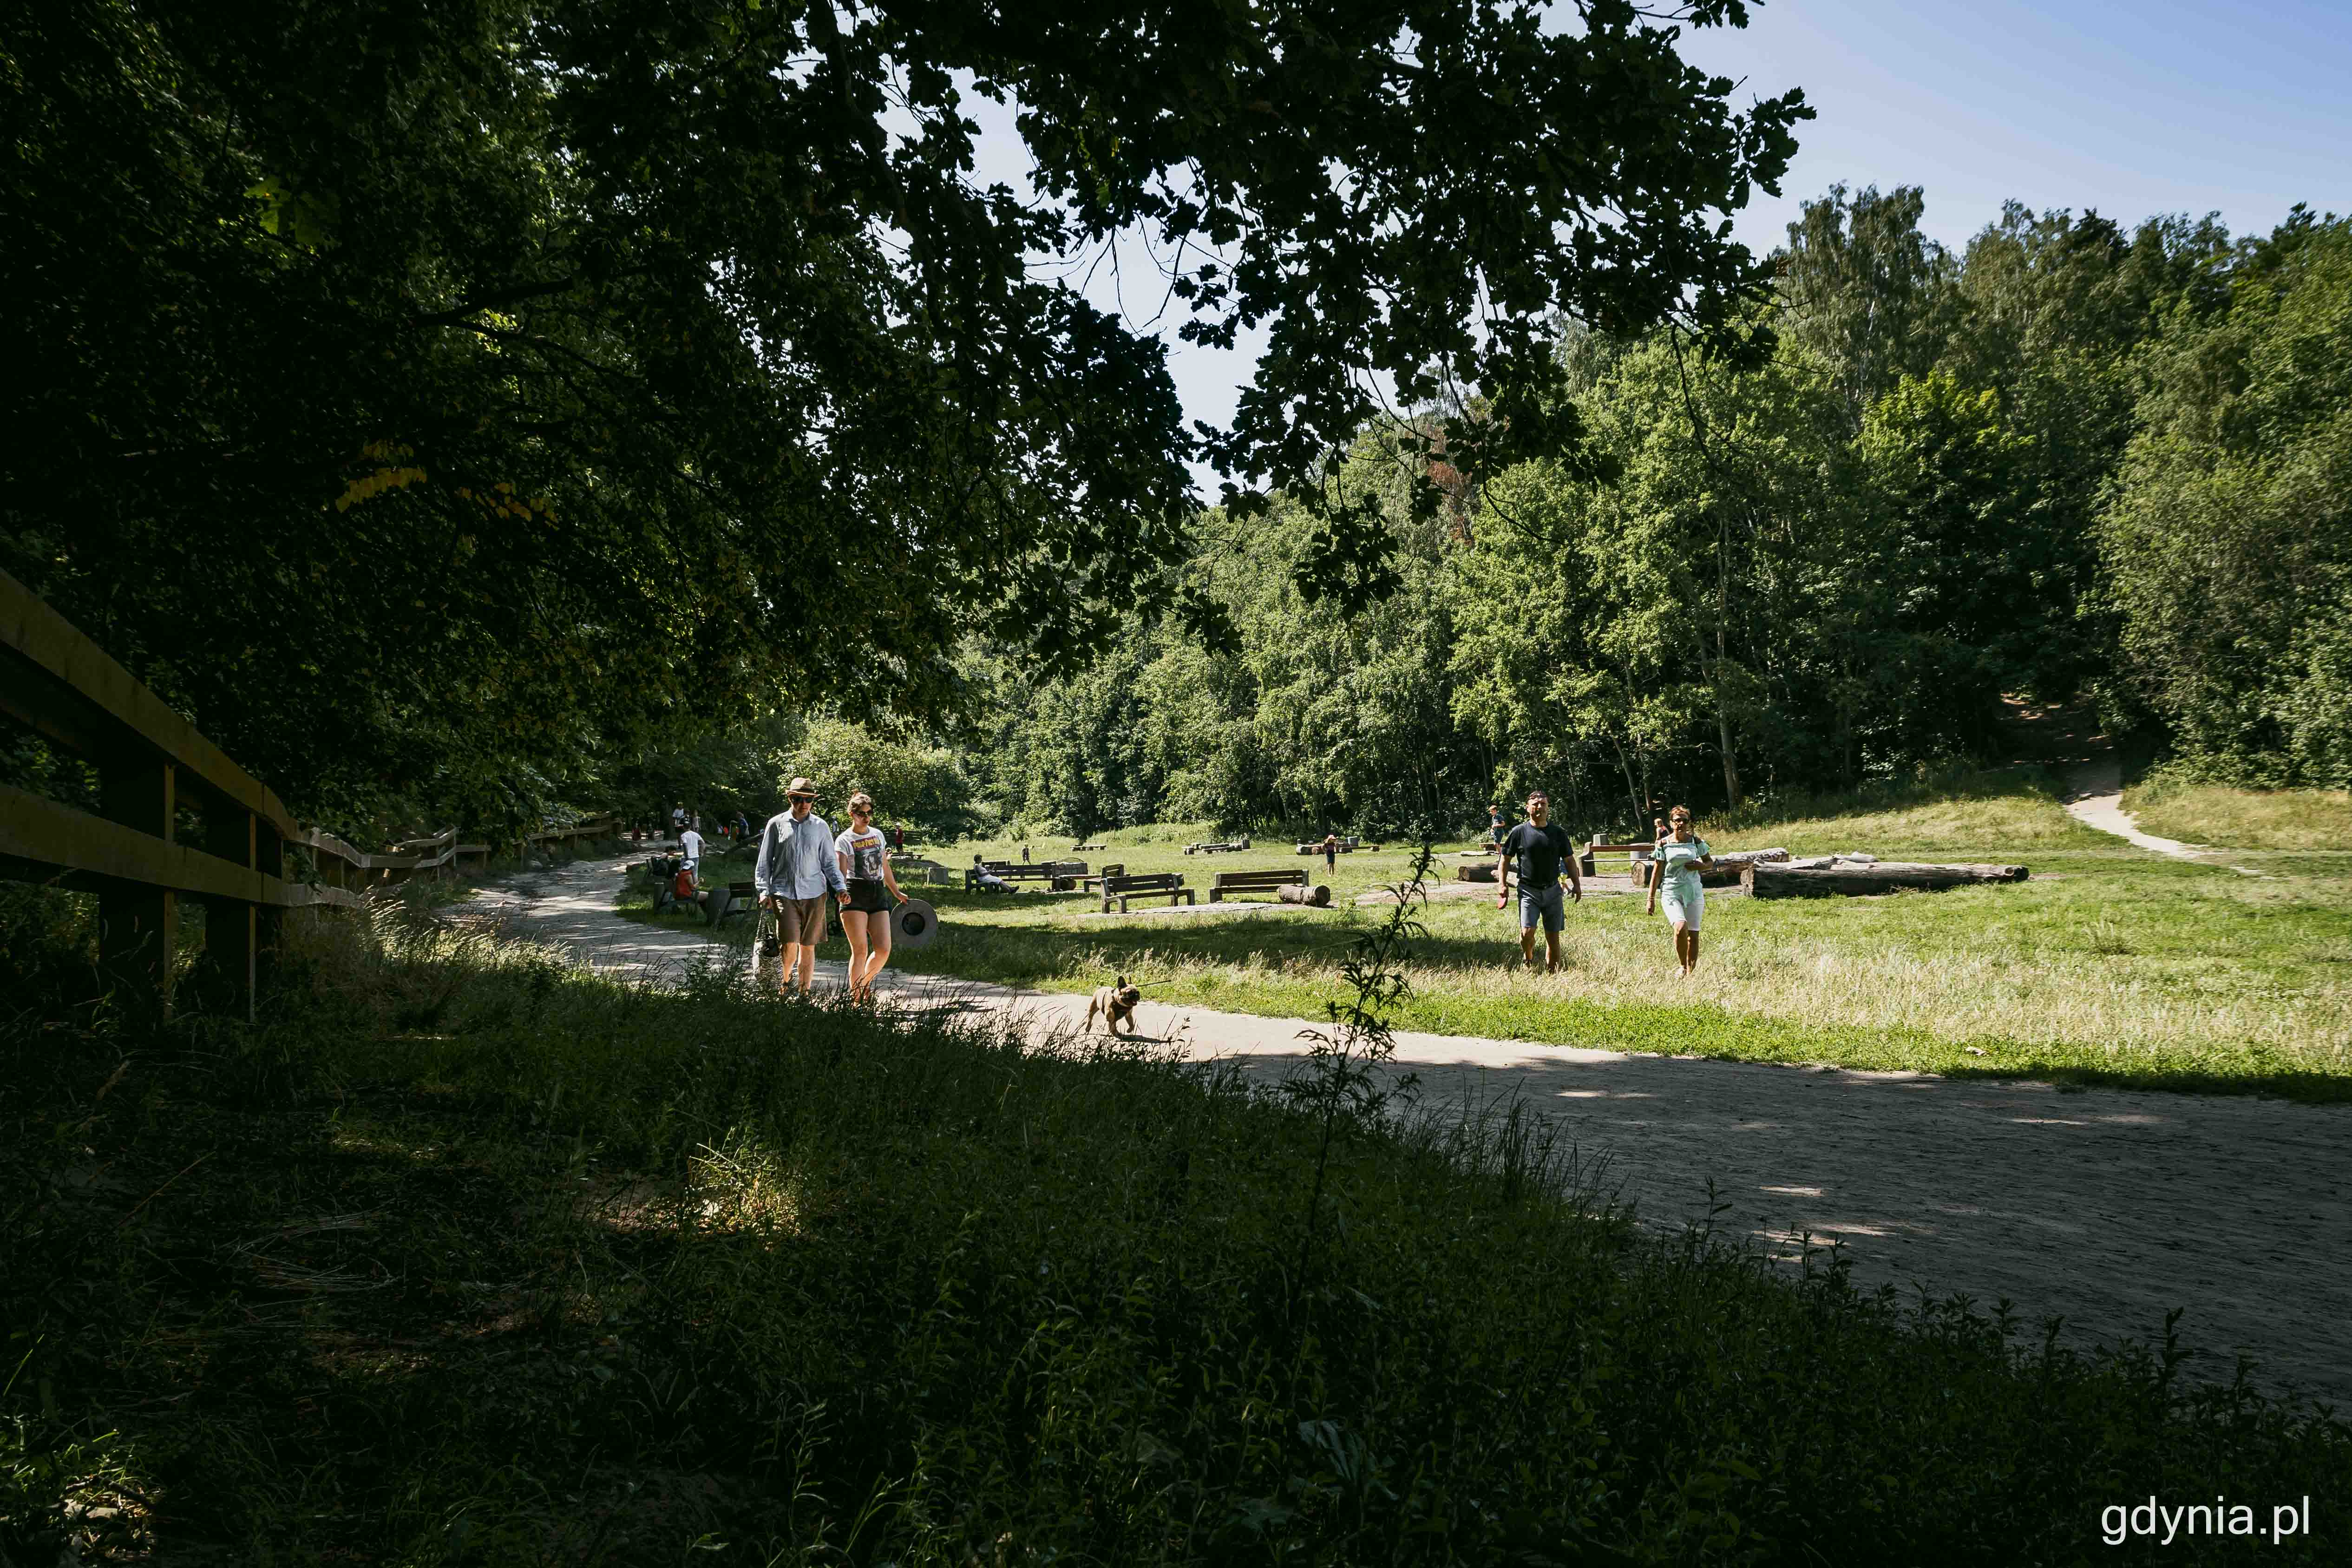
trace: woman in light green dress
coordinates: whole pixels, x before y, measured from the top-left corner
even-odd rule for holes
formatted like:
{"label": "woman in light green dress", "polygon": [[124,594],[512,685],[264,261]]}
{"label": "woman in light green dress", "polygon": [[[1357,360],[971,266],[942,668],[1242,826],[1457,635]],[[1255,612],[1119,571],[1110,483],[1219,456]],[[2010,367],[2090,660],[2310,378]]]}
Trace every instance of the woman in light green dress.
{"label": "woman in light green dress", "polygon": [[1667,836],[1658,841],[1651,868],[1649,912],[1657,913],[1662,893],[1682,974],[1686,978],[1695,972],[1699,954],[1699,938],[1704,900],[1700,872],[1716,868],[1706,841],[1695,836],[1689,807],[1677,805],[1669,812]]}

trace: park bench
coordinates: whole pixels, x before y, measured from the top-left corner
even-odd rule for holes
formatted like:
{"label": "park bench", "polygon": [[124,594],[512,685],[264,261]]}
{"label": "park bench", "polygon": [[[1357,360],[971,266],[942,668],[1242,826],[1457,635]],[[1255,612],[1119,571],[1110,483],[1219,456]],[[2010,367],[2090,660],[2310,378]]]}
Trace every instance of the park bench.
{"label": "park bench", "polygon": [[1125,876],[1128,872],[1124,863],[1105,863],[1099,873],[1082,876],[1078,879],[1082,887],[1089,892],[1096,891],[1101,882],[1107,879]]}
{"label": "park bench", "polygon": [[1210,854],[1248,851],[1252,847],[1250,839],[1245,836],[1238,839],[1228,841],[1213,841],[1190,844],[1185,847],[1184,853],[1189,855],[1196,853]]}
{"label": "park bench", "polygon": [[730,882],[704,891],[702,895],[708,923],[715,927],[729,918],[749,914],[757,909],[756,885],[751,880]]}
{"label": "park bench", "polygon": [[1089,852],[1098,852],[1108,847],[1107,844],[1101,843],[1080,842],[1074,844],[1072,853],[1076,854]]}
{"label": "park bench", "polygon": [[[1383,847],[1376,844],[1367,845],[1351,836],[1339,838],[1336,847],[1339,853],[1351,853],[1359,849],[1376,850]],[[1301,857],[1324,854],[1325,846],[1322,840],[1296,844],[1297,851]]]}
{"label": "park bench", "polygon": [[[1597,839],[1589,842],[1579,861],[1582,873],[1588,877],[1601,874],[1597,863],[1599,856],[1626,856],[1625,874],[1638,879],[1644,872],[1655,847],[1649,841],[1615,843]],[[1610,874],[1617,874],[1612,866]]]}
{"label": "park bench", "polygon": [[[701,889],[694,897],[705,914],[706,923],[715,927],[730,917],[746,914],[757,908],[756,883],[742,879]],[[678,857],[653,857],[641,867],[652,876],[656,914],[682,902],[675,891],[675,880],[680,863]]]}
{"label": "park bench", "polygon": [[1195,904],[1195,891],[1184,885],[1183,875],[1177,873],[1151,873],[1130,876],[1105,876],[1101,881],[1101,912],[1108,913],[1116,901],[1119,912],[1126,913],[1130,898],[1166,898],[1172,907],[1179,899],[1186,905]]}
{"label": "park bench", "polygon": [[1305,868],[1276,868],[1218,873],[1213,875],[1207,900],[1213,904],[1223,902],[1229,894],[1273,892],[1281,902],[1323,907],[1328,903],[1328,888],[1311,884]]}

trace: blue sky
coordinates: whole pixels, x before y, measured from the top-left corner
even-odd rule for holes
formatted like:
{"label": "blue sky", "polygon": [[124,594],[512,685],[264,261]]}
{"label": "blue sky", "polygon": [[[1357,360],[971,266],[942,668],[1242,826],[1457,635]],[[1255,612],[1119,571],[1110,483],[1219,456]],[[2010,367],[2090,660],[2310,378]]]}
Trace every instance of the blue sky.
{"label": "blue sky", "polygon": [[[1780,244],[1801,202],[1836,184],[1924,186],[1926,232],[1957,250],[2012,197],[2036,208],[2093,209],[2128,224],[2156,213],[2219,214],[2233,232],[2269,229],[2299,200],[2322,211],[2352,212],[2352,0],[1766,0],[1747,28],[1691,31],[1682,42],[1686,59],[1743,83],[1737,102],[1802,86],[1819,118],[1806,125],[1781,198],[1759,197],[1734,220],[1738,236],[1762,254]],[[1170,319],[1171,372],[1192,416],[1223,424],[1251,371],[1255,344],[1225,353],[1175,344]],[[1017,184],[1027,165],[1008,121],[972,104],[988,131],[985,172]],[[1129,274],[1129,320],[1152,312],[1161,291]],[[1098,271],[1087,290],[1102,304],[1114,304],[1107,272]]]}

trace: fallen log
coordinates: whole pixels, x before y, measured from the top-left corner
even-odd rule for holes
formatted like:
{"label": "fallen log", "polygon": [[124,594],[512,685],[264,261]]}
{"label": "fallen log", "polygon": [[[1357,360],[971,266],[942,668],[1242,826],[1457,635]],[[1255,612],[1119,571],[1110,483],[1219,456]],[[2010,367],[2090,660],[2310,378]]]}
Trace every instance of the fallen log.
{"label": "fallen log", "polygon": [[1275,889],[1280,902],[1319,908],[1328,907],[1330,892],[1328,885],[1285,884]]}
{"label": "fallen log", "polygon": [[1740,868],[1740,882],[1754,898],[1871,896],[1906,890],[1934,891],[1962,886],[2020,882],[2028,879],[2030,869],[2022,865],[1901,863],[1893,862],[1779,865],[1753,862]]}
{"label": "fallen log", "polygon": [[1475,882],[1492,883],[1496,880],[1496,869],[1494,860],[1482,858],[1479,862],[1460,864],[1456,868],[1456,880],[1464,882]]}

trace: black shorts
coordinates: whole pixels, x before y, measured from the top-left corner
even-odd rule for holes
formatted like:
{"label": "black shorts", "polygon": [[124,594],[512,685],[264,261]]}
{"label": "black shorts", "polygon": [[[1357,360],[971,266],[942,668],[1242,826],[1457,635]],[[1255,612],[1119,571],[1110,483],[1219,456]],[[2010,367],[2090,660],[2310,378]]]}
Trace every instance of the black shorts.
{"label": "black shorts", "polygon": [[885,883],[878,879],[853,879],[848,880],[848,898],[843,907],[846,910],[868,913],[887,912],[894,905]]}

